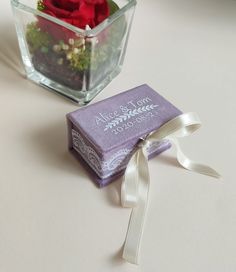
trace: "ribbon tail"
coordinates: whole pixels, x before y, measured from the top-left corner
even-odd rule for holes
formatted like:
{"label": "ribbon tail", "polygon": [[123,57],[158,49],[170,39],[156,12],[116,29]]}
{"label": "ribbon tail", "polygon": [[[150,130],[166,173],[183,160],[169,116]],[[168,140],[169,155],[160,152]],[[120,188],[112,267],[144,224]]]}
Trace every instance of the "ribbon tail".
{"label": "ribbon tail", "polygon": [[196,172],[201,174],[210,176],[218,179],[222,176],[212,168],[206,165],[195,162],[191,160],[183,153],[178,140],[174,137],[166,137],[176,146],[177,152],[177,160],[182,167],[191,171]]}
{"label": "ribbon tail", "polygon": [[132,156],[127,166],[123,179],[121,186],[121,205],[124,207],[131,208],[136,206],[138,201],[138,171],[137,166],[138,168],[138,161],[137,163],[138,157],[138,151],[136,151]]}
{"label": "ribbon tail", "polygon": [[123,251],[123,258],[127,261],[134,264],[138,264],[139,258],[139,251],[143,233],[143,230],[146,212],[148,199],[149,186],[150,180],[149,175],[148,162],[146,152],[143,148],[138,151],[137,155],[138,171],[139,184],[138,182],[138,194],[139,198],[138,201],[137,206],[133,208],[131,214],[130,219]]}

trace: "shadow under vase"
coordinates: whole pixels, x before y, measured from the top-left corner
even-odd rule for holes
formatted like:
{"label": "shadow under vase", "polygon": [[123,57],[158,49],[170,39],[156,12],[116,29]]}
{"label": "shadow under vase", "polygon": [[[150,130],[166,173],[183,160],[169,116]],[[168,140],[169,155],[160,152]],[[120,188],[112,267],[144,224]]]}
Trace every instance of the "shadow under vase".
{"label": "shadow under vase", "polygon": [[0,54],[0,64],[9,68],[14,72],[18,74],[22,77],[26,76],[25,75],[22,62],[20,53],[18,45],[17,37],[15,34],[14,24],[8,24],[6,25],[1,25],[0,32],[1,39],[0,40],[0,49],[1,47]]}

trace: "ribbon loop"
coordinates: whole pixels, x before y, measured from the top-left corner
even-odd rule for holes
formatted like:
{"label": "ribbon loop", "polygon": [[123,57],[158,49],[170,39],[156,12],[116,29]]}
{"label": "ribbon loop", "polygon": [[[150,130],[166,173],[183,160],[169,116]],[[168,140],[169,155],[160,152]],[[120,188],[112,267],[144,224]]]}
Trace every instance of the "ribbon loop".
{"label": "ribbon loop", "polygon": [[148,202],[148,194],[150,181],[148,165],[148,158],[147,149],[151,143],[160,141],[166,139],[170,140],[176,147],[177,151],[177,160],[181,166],[189,170],[214,177],[219,179],[220,175],[215,170],[208,166],[194,162],[185,156],[181,149],[177,137],[184,137],[190,135],[202,125],[197,113],[188,113],[182,114],[174,118],[163,125],[158,129],[148,135],[138,144],[138,148],[131,158],[126,169],[121,187],[121,203],[123,207],[128,207],[133,208],[131,213],[130,220],[123,251],[123,258],[129,262],[136,264],[138,263],[138,259],[139,251],[143,230],[144,221]]}
{"label": "ribbon loop", "polygon": [[186,113],[178,116],[169,121],[163,125],[158,129],[152,133],[151,133],[149,137],[147,137],[150,141],[154,141],[161,140],[171,135],[178,137],[184,137],[189,135],[196,131],[201,125],[201,123],[196,113],[190,112],[192,113]]}

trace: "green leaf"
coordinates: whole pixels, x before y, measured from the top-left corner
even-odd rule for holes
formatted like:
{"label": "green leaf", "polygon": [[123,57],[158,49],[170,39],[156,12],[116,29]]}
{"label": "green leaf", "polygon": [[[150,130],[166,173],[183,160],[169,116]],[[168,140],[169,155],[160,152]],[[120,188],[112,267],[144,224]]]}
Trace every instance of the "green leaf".
{"label": "green leaf", "polygon": [[114,14],[114,13],[120,9],[118,5],[113,1],[111,0],[107,0],[109,7],[110,11],[110,15]]}
{"label": "green leaf", "polygon": [[42,0],[38,0],[37,4],[37,8],[39,11],[43,11],[45,8],[44,4]]}

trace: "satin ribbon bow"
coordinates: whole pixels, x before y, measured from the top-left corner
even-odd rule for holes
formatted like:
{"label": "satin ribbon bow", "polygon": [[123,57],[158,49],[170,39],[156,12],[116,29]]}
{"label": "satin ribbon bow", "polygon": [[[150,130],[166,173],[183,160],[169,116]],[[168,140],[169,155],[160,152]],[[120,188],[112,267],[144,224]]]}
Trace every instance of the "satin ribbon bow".
{"label": "satin ribbon bow", "polygon": [[181,166],[189,170],[217,178],[221,176],[213,169],[208,166],[194,162],[186,157],[182,151],[178,142],[178,137],[184,137],[190,135],[200,127],[201,123],[196,113],[186,113],[180,115],[164,124],[158,129],[150,134],[139,143],[137,151],[133,155],[128,163],[121,187],[121,202],[122,206],[132,208],[130,219],[123,251],[123,258],[130,263],[138,264],[140,246],[143,230],[144,221],[146,212],[150,179],[148,165],[148,157],[147,148],[154,142],[158,142],[164,139],[168,139],[171,143],[175,145],[177,150],[177,160]]}

